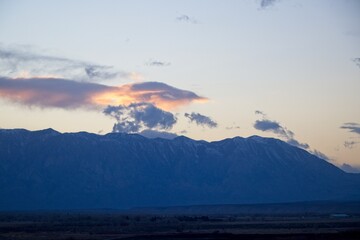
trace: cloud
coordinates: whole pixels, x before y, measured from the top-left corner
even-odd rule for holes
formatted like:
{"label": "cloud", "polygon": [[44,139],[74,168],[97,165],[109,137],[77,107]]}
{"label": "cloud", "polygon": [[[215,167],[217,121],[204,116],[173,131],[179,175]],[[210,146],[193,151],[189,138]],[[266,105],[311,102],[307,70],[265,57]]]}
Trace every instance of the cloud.
{"label": "cloud", "polygon": [[217,122],[216,122],[209,117],[208,116],[200,115],[202,114],[192,112],[191,114],[187,113],[186,113],[183,115],[191,121],[189,122],[195,122],[197,125],[206,126],[210,128],[216,128],[218,126]]}
{"label": "cloud", "polygon": [[224,128],[227,130],[240,129],[240,126],[230,126],[228,127]]}
{"label": "cloud", "polygon": [[257,110],[255,112],[256,115],[263,115],[261,116],[266,117],[266,114],[261,111]]}
{"label": "cloud", "polygon": [[84,107],[91,108],[101,107],[109,105],[118,105],[142,102],[149,102],[165,110],[174,108],[188,104],[195,101],[205,101],[206,99],[190,91],[175,88],[164,83],[156,82],[143,82],[130,84],[126,84],[121,86],[109,86],[101,84],[85,82],[80,82],[72,80],[57,78],[15,78],[0,77],[0,98],[6,99],[11,101],[30,106],[63,108],[67,109]]}
{"label": "cloud", "polygon": [[84,70],[85,70],[86,75],[91,79],[112,79],[116,77],[117,76],[122,75],[123,77],[127,76],[131,76],[130,75],[122,73],[109,71],[113,67],[105,66],[100,66],[88,65],[90,66],[86,66]]}
{"label": "cloud", "polygon": [[0,45],[0,75],[13,78],[20,77],[26,77],[49,76],[63,78],[67,78],[78,79],[84,81],[104,80],[116,78],[116,77],[132,79],[133,73],[122,71],[117,71],[111,66],[100,65],[87,62],[52,56],[43,55],[27,51],[21,50],[18,48],[13,49],[3,47],[5,46]]}
{"label": "cloud", "polygon": [[147,138],[153,139],[154,138],[172,139],[176,138],[178,135],[174,133],[167,132],[161,131],[159,131],[147,129],[142,131],[139,134]]}
{"label": "cloud", "polygon": [[316,150],[310,151],[310,152],[319,158],[320,158],[329,162],[333,160],[328,157],[328,156],[321,152],[315,149]]}
{"label": "cloud", "polygon": [[170,66],[170,62],[166,62],[155,60],[151,60],[147,62],[146,65],[151,66],[157,67],[161,67]]}
{"label": "cloud", "polygon": [[297,140],[295,139],[295,135],[292,131],[287,129],[288,128],[281,126],[280,122],[269,120],[266,118],[266,114],[260,111],[255,111],[255,114],[262,115],[263,119],[261,120],[256,120],[253,126],[254,126],[255,129],[265,132],[272,132],[285,139],[288,144],[295,146],[300,148],[307,149],[310,147],[307,143],[301,143]]}
{"label": "cloud", "polygon": [[305,149],[309,149],[311,147],[306,143],[301,143],[295,139],[293,138],[291,138],[287,140],[287,143],[294,146]]}
{"label": "cloud", "polygon": [[352,141],[345,141],[344,143],[344,147],[348,149],[352,149],[353,148],[358,144],[360,143],[360,142]]}
{"label": "cloud", "polygon": [[340,128],[344,129],[348,129],[350,133],[351,132],[356,134],[360,134],[360,124],[356,123],[351,123],[352,122],[348,123],[344,123]]}
{"label": "cloud", "polygon": [[255,129],[262,131],[270,131],[283,136],[287,137],[287,133],[286,131],[278,122],[265,119],[261,120],[256,120],[254,126]]}
{"label": "cloud", "polygon": [[360,69],[360,58],[354,58],[353,61]]}
{"label": "cloud", "polygon": [[42,78],[22,79],[13,79],[0,77],[0,98],[6,99],[17,103],[30,106],[62,108],[68,109],[84,107],[89,108],[98,106],[94,101],[94,96],[113,90],[113,88],[104,85],[93,83],[79,82],[63,79]]}
{"label": "cloud", "polygon": [[344,163],[344,164],[341,165],[340,168],[341,169],[346,172],[349,173],[360,173],[360,168],[358,168],[354,167],[349,164]]}
{"label": "cloud", "polygon": [[199,23],[198,22],[197,20],[187,15],[183,14],[183,15],[177,17],[176,20],[178,21],[190,23],[195,24]]}
{"label": "cloud", "polygon": [[271,6],[272,6],[277,2],[279,1],[277,0],[261,0],[260,3],[260,7],[261,9],[265,9]]}
{"label": "cloud", "polygon": [[109,106],[104,109],[103,113],[116,119],[117,123],[114,124],[113,131],[114,132],[137,133],[143,130],[149,129],[152,130],[167,130],[172,128],[177,121],[176,117],[171,113],[160,109],[150,103],[140,102],[142,103],[134,103],[129,105]]}
{"label": "cloud", "polygon": [[179,106],[188,104],[194,101],[207,101],[207,99],[199,96],[193,92],[185,90],[181,90],[160,82],[145,82],[141,83],[137,83],[125,85],[120,88],[124,92],[130,92],[129,96],[139,101],[152,103],[161,108],[166,110],[173,109]]}
{"label": "cloud", "polygon": [[[342,129],[347,129],[349,132],[354,133],[360,135],[360,124],[352,122],[347,122],[349,123],[345,123],[341,126],[339,127]],[[349,141],[345,141],[344,143],[344,147],[348,149],[353,149],[356,145],[360,143],[360,142],[351,140]],[[356,138],[358,138],[357,136]]]}

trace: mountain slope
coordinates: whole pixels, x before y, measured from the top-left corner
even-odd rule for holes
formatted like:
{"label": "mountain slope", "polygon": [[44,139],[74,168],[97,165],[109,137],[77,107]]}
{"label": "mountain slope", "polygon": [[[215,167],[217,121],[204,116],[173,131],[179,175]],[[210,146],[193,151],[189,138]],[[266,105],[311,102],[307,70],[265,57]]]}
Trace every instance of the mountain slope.
{"label": "mountain slope", "polygon": [[329,200],[360,200],[360,176],[356,174],[349,174],[307,152],[276,139],[257,137],[242,138],[238,137],[216,142],[195,141],[185,137],[178,137],[172,140],[160,139],[150,139],[137,135],[118,134],[112,133],[104,136],[83,132],[62,134],[51,129],[30,132],[26,130],[0,130],[0,209],[67,209],[90,208],[124,208],[142,206],[159,206],[205,204],[226,204]]}

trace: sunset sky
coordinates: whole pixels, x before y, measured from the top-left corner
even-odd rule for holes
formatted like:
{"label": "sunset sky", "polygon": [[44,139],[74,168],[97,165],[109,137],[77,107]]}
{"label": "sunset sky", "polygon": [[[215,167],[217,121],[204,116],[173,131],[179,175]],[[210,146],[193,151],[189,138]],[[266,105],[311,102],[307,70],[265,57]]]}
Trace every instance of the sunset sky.
{"label": "sunset sky", "polygon": [[74,132],[85,131],[102,134],[113,131],[135,133],[143,131],[160,131],[210,141],[237,136],[245,137],[255,135],[279,138],[318,155],[337,165],[345,163],[360,168],[360,1],[356,0],[261,0],[177,0],[69,1],[26,1],[0,0],[0,128],[22,128],[33,130],[52,128],[61,132]]}

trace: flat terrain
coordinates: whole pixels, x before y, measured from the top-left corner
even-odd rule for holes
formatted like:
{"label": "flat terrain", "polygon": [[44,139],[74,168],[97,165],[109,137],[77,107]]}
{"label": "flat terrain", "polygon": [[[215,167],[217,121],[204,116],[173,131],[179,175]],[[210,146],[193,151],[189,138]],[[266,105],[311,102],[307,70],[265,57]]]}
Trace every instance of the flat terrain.
{"label": "flat terrain", "polygon": [[112,212],[17,212],[7,213],[3,212],[0,216],[0,239],[12,239],[16,240],[25,239],[35,240],[48,239],[61,240],[68,239],[131,239],[135,240],[146,239],[160,239],[164,240],[171,239],[290,239],[360,239],[360,215],[314,215],[310,214],[300,215],[278,215],[274,216],[266,215],[148,215],[127,214]]}

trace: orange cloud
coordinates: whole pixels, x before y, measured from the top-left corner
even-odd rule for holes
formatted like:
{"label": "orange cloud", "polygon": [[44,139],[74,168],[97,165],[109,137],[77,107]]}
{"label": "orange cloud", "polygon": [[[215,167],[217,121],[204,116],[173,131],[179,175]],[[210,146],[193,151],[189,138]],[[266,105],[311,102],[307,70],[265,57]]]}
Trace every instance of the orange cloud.
{"label": "orange cloud", "polygon": [[169,110],[185,105],[189,104],[195,101],[204,101],[207,99],[198,95],[190,91],[182,90],[175,88],[163,83],[157,82],[142,82],[140,83],[128,84],[121,86],[112,88],[113,90],[103,92],[95,95],[92,99],[96,104],[105,105],[118,105],[123,104],[127,105],[136,102],[148,102],[153,104],[157,106],[162,109]]}
{"label": "orange cloud", "polygon": [[72,108],[96,108],[111,105],[127,105],[131,103],[146,102],[151,103],[160,108],[167,110],[173,109],[197,101],[206,101],[207,99],[199,96],[193,92],[175,88],[164,83],[156,82],[142,82],[124,85],[116,87],[93,83],[76,81],[58,78],[12,78],[0,77],[0,98],[6,99],[15,102],[26,105],[32,105],[41,107]]}

